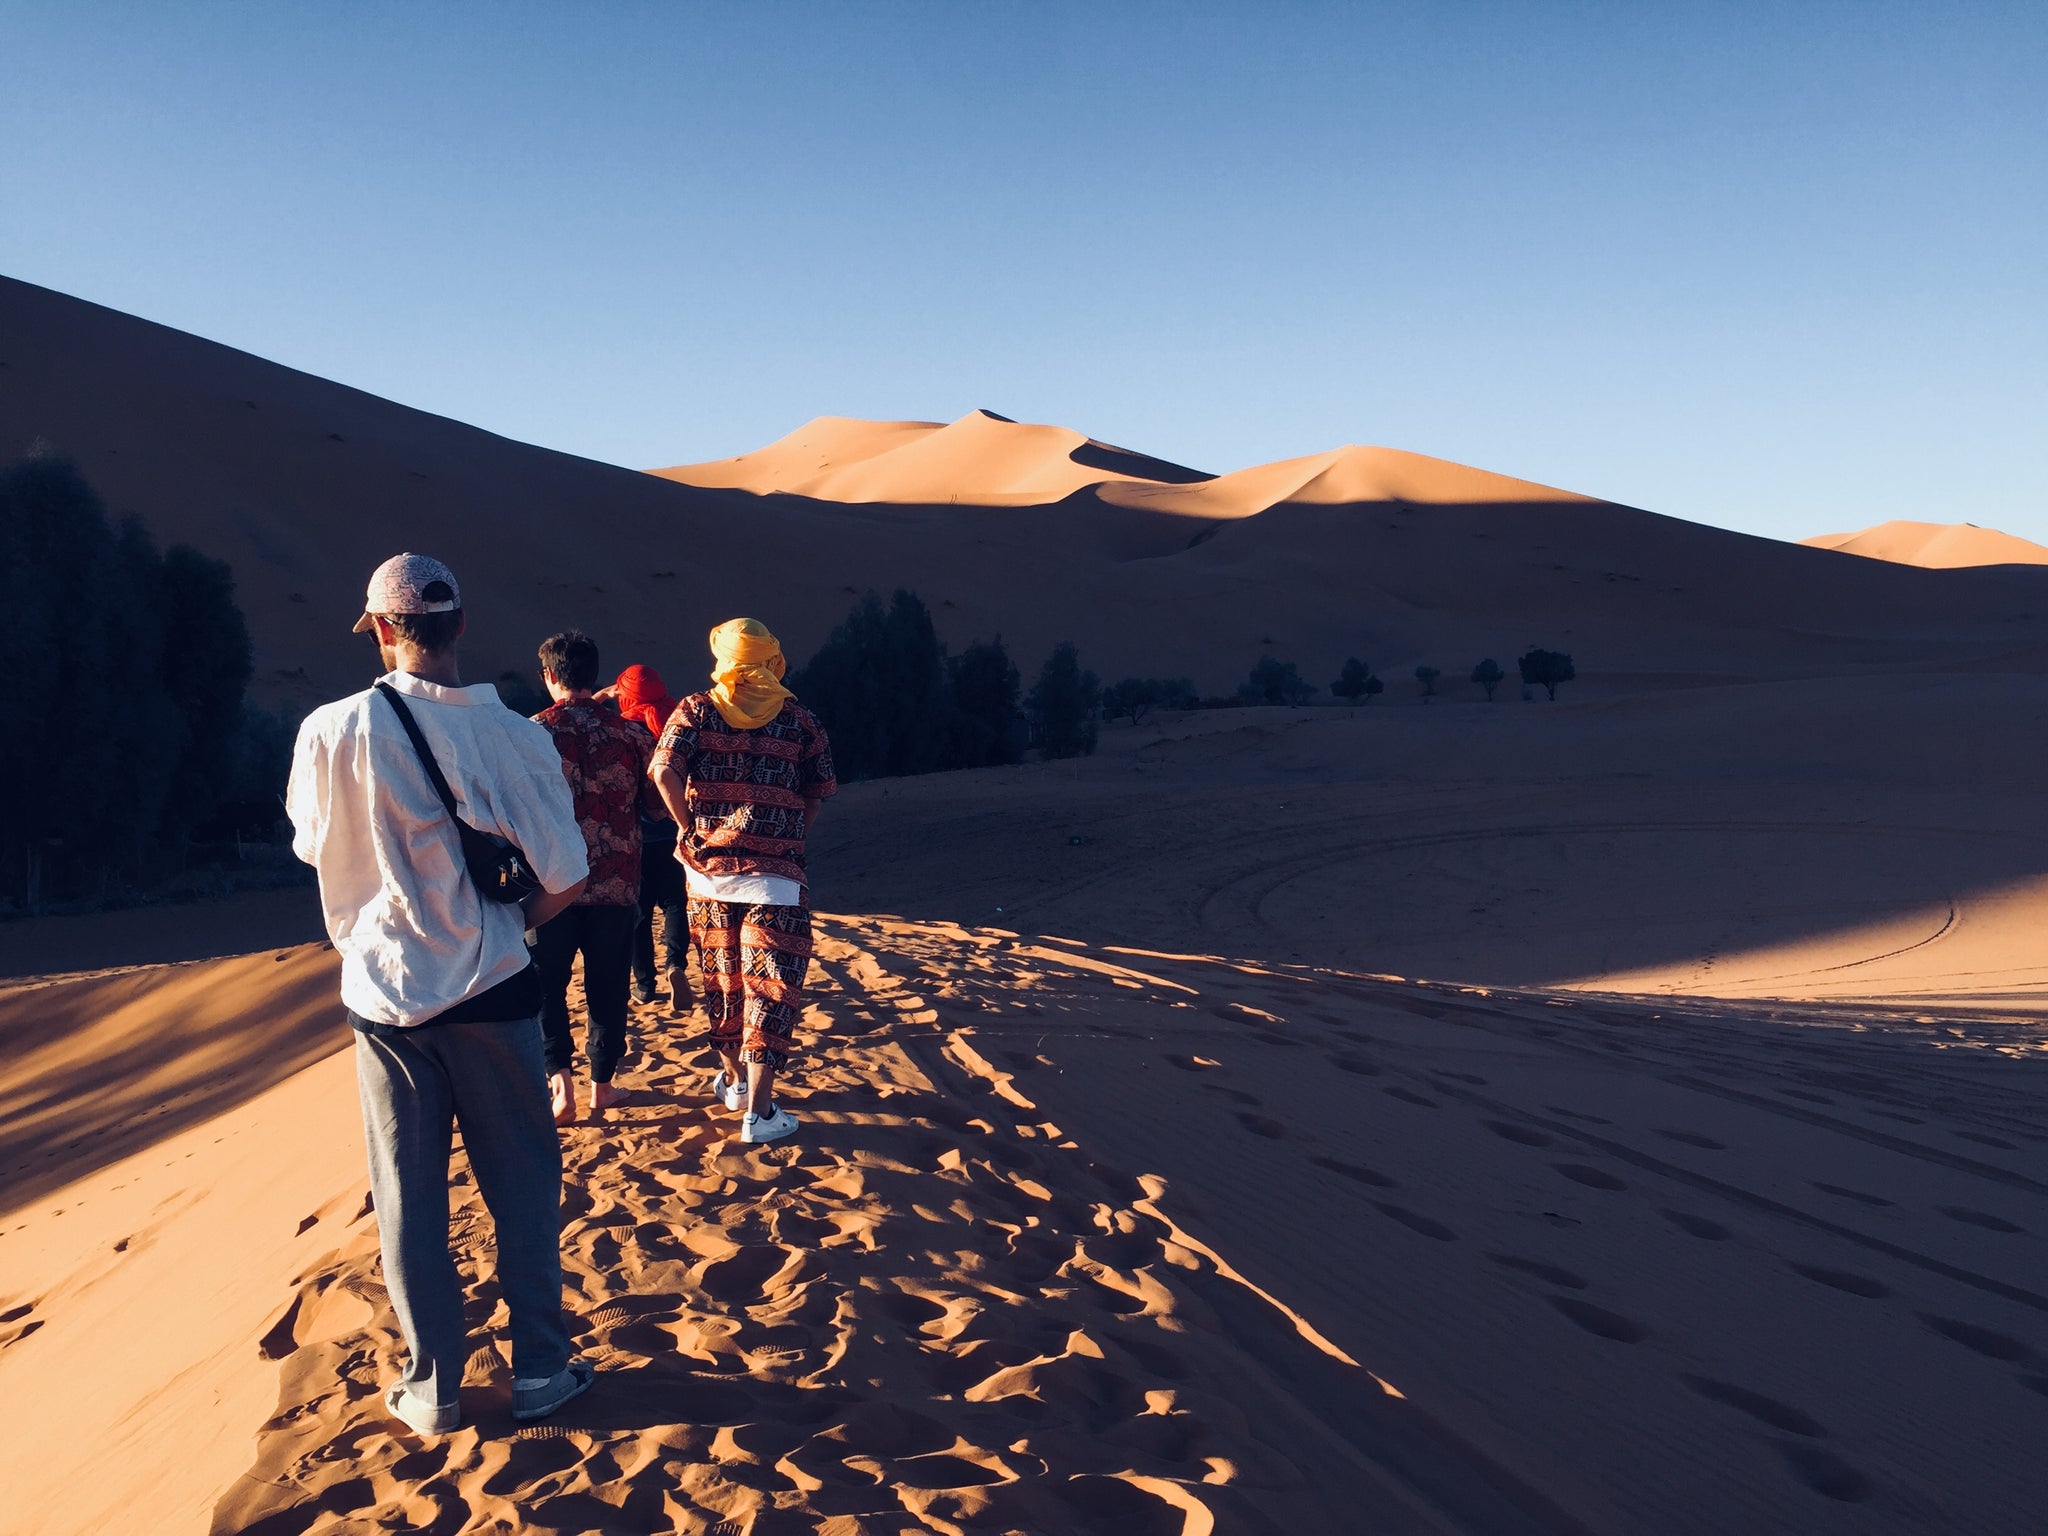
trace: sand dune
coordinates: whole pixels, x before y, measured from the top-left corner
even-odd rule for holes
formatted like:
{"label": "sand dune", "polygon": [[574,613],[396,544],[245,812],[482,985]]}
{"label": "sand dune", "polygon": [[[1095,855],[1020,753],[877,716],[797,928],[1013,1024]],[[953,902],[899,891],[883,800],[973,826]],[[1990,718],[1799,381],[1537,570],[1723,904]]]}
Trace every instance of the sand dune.
{"label": "sand dune", "polygon": [[[1534,641],[1574,652],[1586,692],[1662,688],[1706,681],[1962,667],[2041,670],[2036,614],[2048,600],[2048,574],[2031,569],[1928,571],[1755,539],[1387,449],[1349,449],[1208,479],[1065,431],[972,414],[949,426],[820,421],[710,485],[686,485],[512,442],[45,290],[0,279],[0,452],[22,452],[38,438],[74,456],[116,509],[141,513],[162,540],[190,539],[231,562],[257,641],[259,697],[307,706],[362,683],[369,650],[344,640],[363,575],[394,548],[424,547],[453,562],[471,591],[470,676],[529,667],[539,638],[567,624],[596,634],[610,660],[650,660],[676,681],[702,675],[702,634],[737,610],[768,617],[797,658],[807,656],[863,590],[917,589],[953,645],[1000,632],[1026,667],[1066,639],[1102,674],[1190,676],[1204,692],[1229,692],[1263,653],[1295,660],[1319,683],[1355,654],[1396,680],[1426,661],[1456,678],[1488,654],[1507,662]],[[843,494],[928,500],[835,500],[781,489],[823,473]]]}
{"label": "sand dune", "polygon": [[1065,428],[1020,423],[982,409],[948,424],[868,422],[822,417],[764,449],[733,459],[652,471],[662,478],[703,487],[734,487],[760,494],[792,494],[834,502],[1004,506],[1039,505],[1058,501],[1086,487],[1132,481],[1145,485],[1206,480],[1202,473],[1103,444]]}
{"label": "sand dune", "polygon": [[2003,565],[2048,565],[2048,547],[1969,523],[1947,524],[1894,520],[1852,533],[1819,535],[1802,541],[1806,545],[1927,568],[1952,568]]}

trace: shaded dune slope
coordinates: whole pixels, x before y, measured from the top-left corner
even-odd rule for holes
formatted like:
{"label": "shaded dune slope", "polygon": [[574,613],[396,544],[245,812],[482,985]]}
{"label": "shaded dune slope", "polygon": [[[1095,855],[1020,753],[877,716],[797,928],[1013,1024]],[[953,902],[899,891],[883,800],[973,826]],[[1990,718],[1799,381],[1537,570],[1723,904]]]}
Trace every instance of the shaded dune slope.
{"label": "shaded dune slope", "polygon": [[817,422],[710,484],[691,485],[523,445],[47,290],[0,279],[0,455],[43,441],[74,457],[117,510],[141,513],[162,540],[190,540],[231,561],[257,639],[260,695],[309,702],[358,685],[372,663],[346,640],[363,574],[395,548],[427,548],[456,564],[471,592],[470,675],[528,666],[538,638],[568,624],[598,635],[610,660],[647,659],[685,683],[700,673],[702,633],[736,611],[769,617],[798,659],[814,648],[862,590],[910,586],[925,597],[950,643],[1000,632],[1026,663],[1068,638],[1105,674],[1192,675],[1205,690],[1229,689],[1261,653],[1294,658],[1319,682],[1348,654],[1364,654],[1391,677],[1422,660],[1456,673],[1487,653],[1508,661],[1532,640],[1573,650],[1590,687],[1932,666],[2040,668],[2034,616],[2048,607],[2048,574],[2028,569],[1929,571],[1755,539],[1387,449],[1352,448],[1209,478],[1055,428],[1012,423],[980,411],[952,424]]}

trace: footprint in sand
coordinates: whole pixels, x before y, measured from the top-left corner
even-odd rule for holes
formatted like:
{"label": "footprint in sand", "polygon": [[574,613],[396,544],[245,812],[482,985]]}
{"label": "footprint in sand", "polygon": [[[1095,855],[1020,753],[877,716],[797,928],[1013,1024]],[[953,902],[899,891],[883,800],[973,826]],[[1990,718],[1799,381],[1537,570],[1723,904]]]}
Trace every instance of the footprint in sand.
{"label": "footprint in sand", "polygon": [[1583,1186],[1610,1192],[1626,1191],[1629,1186],[1622,1180],[1604,1170],[1587,1165],[1558,1163],[1551,1166],[1565,1177]]}
{"label": "footprint in sand", "polygon": [[1356,1075],[1367,1076],[1380,1076],[1383,1069],[1377,1064],[1364,1057],[1351,1053],[1334,1054],[1328,1058],[1331,1064],[1340,1070]]}
{"label": "footprint in sand", "polygon": [[1939,1334],[1986,1358],[2006,1362],[2029,1362],[2036,1358],[2035,1350],[2024,1341],[1982,1326],[1925,1312],[1916,1313],[1922,1322]]}
{"label": "footprint in sand", "polygon": [[1883,1299],[1891,1294],[1889,1288],[1875,1279],[1852,1272],[1793,1263],[1790,1267],[1802,1277],[1846,1293],[1870,1299]]}
{"label": "footprint in sand", "polygon": [[1958,1130],[1953,1133],[1960,1138],[2002,1150],[2018,1150],[2013,1143],[1989,1134],[1964,1130]]}
{"label": "footprint in sand", "polygon": [[1396,1086],[1383,1090],[1387,1095],[1403,1102],[1423,1107],[1438,1108],[1437,1102],[1411,1090]]}
{"label": "footprint in sand", "polygon": [[1841,1502],[1858,1503],[1868,1500],[1874,1491],[1873,1482],[1856,1468],[1832,1453],[1803,1441],[1777,1442],[1777,1448],[1797,1478],[1814,1492]]}
{"label": "footprint in sand", "polygon": [[1802,1411],[1764,1395],[1738,1385],[1687,1373],[1679,1378],[1695,1393],[1744,1413],[1775,1429],[1809,1438],[1825,1438],[1826,1432],[1818,1422]]}
{"label": "footprint in sand", "polygon": [[1240,1123],[1250,1132],[1263,1138],[1277,1140],[1287,1138],[1288,1132],[1281,1122],[1270,1118],[1246,1112],[1240,1112],[1237,1117]]}
{"label": "footprint in sand", "polygon": [[1602,1126],[1613,1125],[1612,1121],[1600,1116],[1554,1105],[1545,1107],[1549,1112],[1584,1123]]}
{"label": "footprint in sand", "polygon": [[1707,1150],[1726,1150],[1725,1144],[1714,1138],[1700,1133],[1680,1129],[1656,1128],[1655,1133],[1668,1139],[1687,1145]]}
{"label": "footprint in sand", "polygon": [[1511,1122],[1487,1120],[1481,1123],[1497,1136],[1520,1145],[1536,1148],[1545,1148],[1553,1145],[1553,1138],[1538,1130]]}
{"label": "footprint in sand", "polygon": [[1936,1209],[1942,1214],[1958,1222],[2005,1234],[2023,1233],[2024,1228],[2002,1217],[1989,1213],[1958,1206],[1941,1206]]}
{"label": "footprint in sand", "polygon": [[1503,1253],[1489,1253],[1485,1256],[1491,1261],[1505,1268],[1572,1290],[1585,1290],[1590,1282],[1567,1269],[1541,1261]]}
{"label": "footprint in sand", "polygon": [[1549,1298],[1553,1307],[1584,1330],[1604,1339],[1630,1344],[1639,1343],[1650,1336],[1647,1328],[1622,1315],[1572,1297],[1554,1296]]}
{"label": "footprint in sand", "polygon": [[1370,1168],[1329,1157],[1317,1156],[1310,1160],[1318,1166],[1360,1183],[1379,1188],[1398,1188],[1396,1181]]}
{"label": "footprint in sand", "polygon": [[1231,1102],[1247,1108],[1261,1108],[1264,1102],[1256,1096],[1241,1090],[1214,1083],[1206,1083],[1201,1086],[1205,1091],[1228,1098]]}
{"label": "footprint in sand", "polygon": [[1426,1216],[1403,1207],[1388,1203],[1376,1203],[1376,1208],[1384,1215],[1417,1233],[1438,1241],[1455,1241],[1458,1235],[1450,1228]]}
{"label": "footprint in sand", "polygon": [[1825,1193],[1876,1207],[1890,1207],[1895,1203],[1891,1200],[1874,1194],[1823,1182],[1814,1182],[1812,1187]]}

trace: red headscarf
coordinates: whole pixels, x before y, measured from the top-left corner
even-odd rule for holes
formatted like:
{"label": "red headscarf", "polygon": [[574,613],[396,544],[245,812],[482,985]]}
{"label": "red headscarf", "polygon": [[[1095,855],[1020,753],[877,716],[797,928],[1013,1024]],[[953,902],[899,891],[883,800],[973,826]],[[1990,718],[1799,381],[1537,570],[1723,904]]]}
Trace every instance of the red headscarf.
{"label": "red headscarf", "polygon": [[613,696],[622,717],[642,724],[658,739],[677,703],[669,693],[659,674],[650,666],[635,664],[624,669],[614,685]]}

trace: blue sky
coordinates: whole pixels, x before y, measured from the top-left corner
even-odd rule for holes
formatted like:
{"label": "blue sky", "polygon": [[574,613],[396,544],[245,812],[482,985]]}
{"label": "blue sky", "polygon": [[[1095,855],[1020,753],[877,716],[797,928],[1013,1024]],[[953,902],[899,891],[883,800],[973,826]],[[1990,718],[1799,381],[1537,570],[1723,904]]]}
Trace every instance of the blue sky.
{"label": "blue sky", "polygon": [[636,467],[749,450],[818,414],[947,419],[983,406],[1219,471],[1355,441],[1407,447],[1691,518],[1789,538],[1897,517],[1974,521],[2048,539],[2048,5],[1921,3],[1091,4],[116,4],[0,0],[0,270],[516,437]]}

